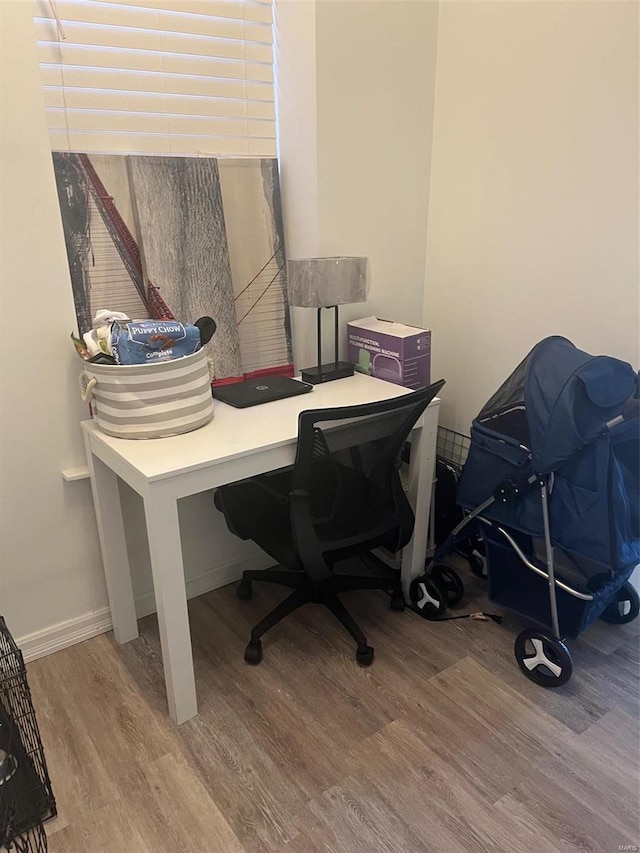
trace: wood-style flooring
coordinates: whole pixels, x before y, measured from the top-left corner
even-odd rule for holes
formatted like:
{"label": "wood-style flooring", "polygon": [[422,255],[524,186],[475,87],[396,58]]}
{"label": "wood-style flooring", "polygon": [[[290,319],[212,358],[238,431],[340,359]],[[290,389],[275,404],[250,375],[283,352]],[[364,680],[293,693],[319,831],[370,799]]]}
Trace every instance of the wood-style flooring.
{"label": "wood-style flooring", "polygon": [[[637,626],[595,625],[573,643],[574,677],[565,687],[548,692],[523,678],[512,655],[513,639],[523,623],[508,613],[502,625],[466,619],[430,624],[410,612],[391,612],[385,593],[351,593],[343,597],[377,649],[374,664],[366,670],[356,664],[351,640],[327,610],[309,605],[265,636],[263,664],[252,668],[242,661],[250,627],[287,592],[256,583],[252,602],[237,601],[233,586],[217,590],[189,602],[200,715],[178,728],[167,717],[156,617],[141,620],[139,639],[118,648],[109,633],[29,664],[28,673],[60,814],[48,827],[50,853],[398,853],[543,853],[634,850],[640,842],[638,806],[639,650]],[[470,603],[459,612],[488,607],[482,582],[465,573]]]}

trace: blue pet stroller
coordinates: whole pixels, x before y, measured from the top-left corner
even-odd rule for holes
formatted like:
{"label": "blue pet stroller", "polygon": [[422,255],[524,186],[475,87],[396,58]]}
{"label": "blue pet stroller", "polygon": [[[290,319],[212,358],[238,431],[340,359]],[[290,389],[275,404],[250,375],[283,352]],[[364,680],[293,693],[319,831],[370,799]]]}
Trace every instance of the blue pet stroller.
{"label": "blue pet stroller", "polygon": [[538,343],[484,407],[472,424],[470,449],[458,487],[458,501],[468,514],[436,552],[424,575],[413,580],[411,602],[423,617],[437,620],[454,594],[455,571],[441,562],[474,523],[481,529],[486,551],[490,599],[542,626],[523,630],[515,640],[515,656],[523,674],[541,686],[556,687],[568,682],[572,671],[571,655],[563,639],[576,637],[597,618],[616,624],[634,620],[640,608],[638,594],[628,579],[640,561],[640,408],[638,376],[630,365],[612,357],[587,355],[565,338],[553,336]]}

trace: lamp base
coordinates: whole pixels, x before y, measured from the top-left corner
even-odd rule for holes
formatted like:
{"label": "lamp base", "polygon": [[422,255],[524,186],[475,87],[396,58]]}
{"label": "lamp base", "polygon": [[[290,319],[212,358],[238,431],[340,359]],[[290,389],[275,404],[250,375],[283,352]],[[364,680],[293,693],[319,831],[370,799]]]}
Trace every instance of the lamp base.
{"label": "lamp base", "polygon": [[301,375],[302,381],[306,382],[313,385],[344,378],[354,375],[354,366],[351,362],[338,361],[302,370]]}

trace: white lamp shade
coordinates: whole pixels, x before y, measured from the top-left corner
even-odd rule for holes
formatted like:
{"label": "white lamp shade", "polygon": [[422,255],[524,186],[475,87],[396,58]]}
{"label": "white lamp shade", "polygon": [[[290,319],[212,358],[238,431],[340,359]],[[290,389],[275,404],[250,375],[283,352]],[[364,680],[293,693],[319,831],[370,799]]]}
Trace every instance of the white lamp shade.
{"label": "white lamp shade", "polygon": [[326,258],[291,259],[287,263],[289,304],[297,307],[313,307],[318,308],[367,301],[367,258],[357,257],[328,257]]}

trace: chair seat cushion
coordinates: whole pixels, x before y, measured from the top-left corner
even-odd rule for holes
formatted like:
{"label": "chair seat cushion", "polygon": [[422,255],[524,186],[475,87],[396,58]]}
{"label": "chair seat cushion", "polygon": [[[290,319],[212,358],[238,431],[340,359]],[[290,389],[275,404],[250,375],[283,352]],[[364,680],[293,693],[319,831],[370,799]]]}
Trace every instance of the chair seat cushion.
{"label": "chair seat cushion", "polygon": [[263,477],[239,482],[221,488],[216,495],[216,504],[223,513],[231,531],[243,539],[251,539],[278,563],[291,570],[302,570],[302,565],[293,547],[292,535],[287,497],[289,491],[290,471],[284,471]]}
{"label": "chair seat cushion", "polygon": [[[294,548],[288,500],[292,475],[291,468],[279,471],[222,487],[216,494],[215,502],[218,509],[224,513],[230,531],[241,538],[253,540],[279,564],[291,570],[304,570],[303,565]],[[336,517],[330,520],[319,520],[316,524],[316,532],[321,543],[331,541],[334,547],[324,554],[329,565],[348,558],[353,555],[382,545],[394,552],[398,533],[397,522],[385,526],[384,521],[389,509],[384,503],[378,506],[371,498],[367,502],[357,491],[361,481],[353,472],[343,471],[347,481],[342,483],[342,499],[337,509]],[[377,527],[377,532],[368,540],[362,538],[361,531],[372,531]],[[355,537],[358,543],[352,544],[348,541]]]}

